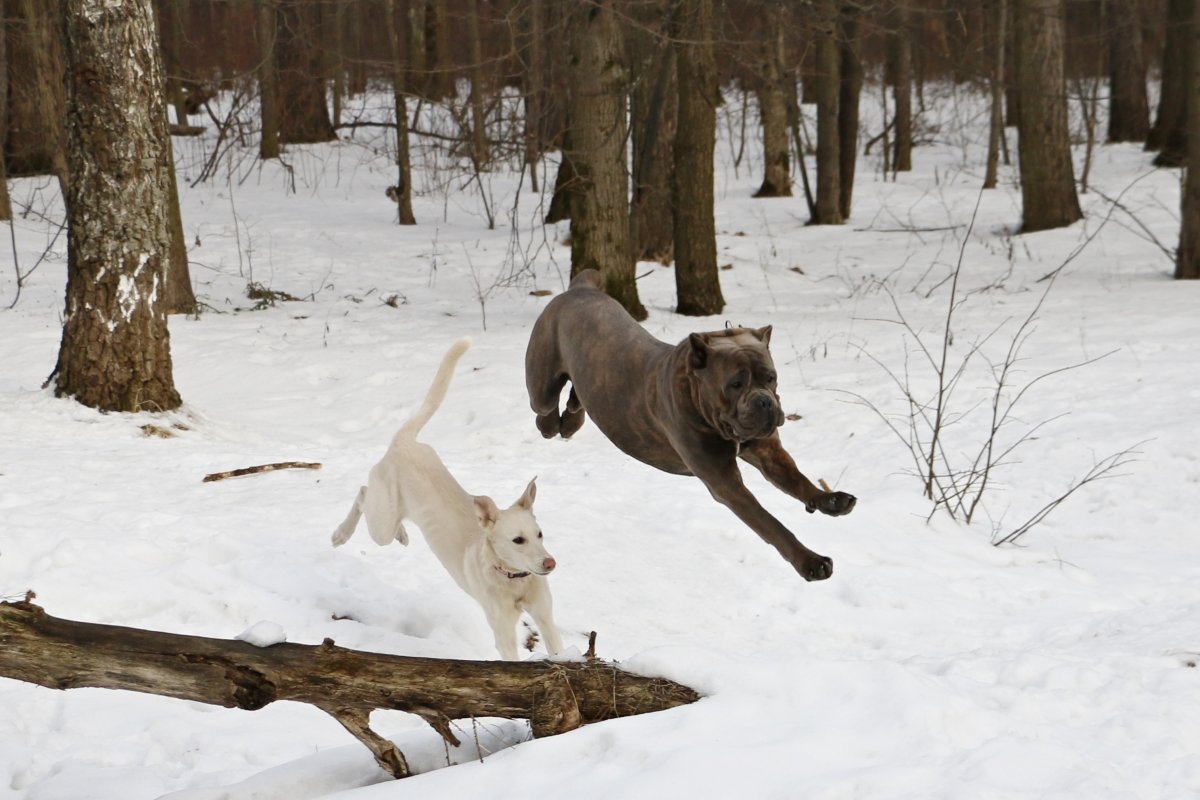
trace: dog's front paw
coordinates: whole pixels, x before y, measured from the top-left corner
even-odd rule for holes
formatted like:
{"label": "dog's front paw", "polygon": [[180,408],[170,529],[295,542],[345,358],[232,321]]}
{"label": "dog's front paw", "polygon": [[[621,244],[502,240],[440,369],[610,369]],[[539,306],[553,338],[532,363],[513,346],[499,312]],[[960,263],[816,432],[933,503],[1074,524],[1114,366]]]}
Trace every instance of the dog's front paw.
{"label": "dog's front paw", "polygon": [[796,565],[797,572],[808,582],[825,580],[831,577],[833,571],[832,560],[826,557],[813,554],[807,559]]}
{"label": "dog's front paw", "polygon": [[822,493],[806,503],[806,510],[810,513],[819,512],[832,516],[839,516],[847,514],[855,507],[857,500],[855,496],[839,491]]}

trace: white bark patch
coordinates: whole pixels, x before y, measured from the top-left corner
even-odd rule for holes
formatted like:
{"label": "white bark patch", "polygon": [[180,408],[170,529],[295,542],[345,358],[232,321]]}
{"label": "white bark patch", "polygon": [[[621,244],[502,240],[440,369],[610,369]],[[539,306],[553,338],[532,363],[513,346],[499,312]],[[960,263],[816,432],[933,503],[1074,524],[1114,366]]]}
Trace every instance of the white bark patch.
{"label": "white bark patch", "polygon": [[139,255],[137,265],[131,274],[121,275],[118,281],[116,299],[117,307],[122,318],[125,323],[130,323],[138,306],[146,300],[137,284],[137,280],[151,257],[144,253]]}

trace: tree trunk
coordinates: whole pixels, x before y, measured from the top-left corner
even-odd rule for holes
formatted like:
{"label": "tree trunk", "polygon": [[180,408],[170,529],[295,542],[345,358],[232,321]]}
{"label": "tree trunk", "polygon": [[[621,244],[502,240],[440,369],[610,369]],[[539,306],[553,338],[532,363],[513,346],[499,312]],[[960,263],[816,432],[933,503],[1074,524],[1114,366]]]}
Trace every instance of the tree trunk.
{"label": "tree trunk", "polygon": [[638,297],[633,258],[630,246],[626,140],[625,72],[621,36],[612,0],[598,0],[575,8],[569,18],[570,60],[569,115],[572,123],[570,159],[578,173],[578,189],[572,193],[571,218],[572,277],[585,269],[597,269],[604,277],[605,291],[615,299],[638,321],[648,316]]}
{"label": "tree trunk", "polygon": [[174,193],[168,123],[159,50],[150,0],[64,0],[68,62],[67,152],[70,175],[67,201],[68,237],[68,276],[63,331],[57,367],[56,395],[73,397],[83,404],[107,411],[165,411],[182,403],[173,382],[163,285],[171,260],[170,209]]}
{"label": "tree trunk", "polygon": [[278,158],[280,154],[279,135],[279,92],[275,58],[277,23],[276,0],[257,0],[257,29],[259,48],[259,63],[258,74],[260,93],[260,113],[261,123],[260,146],[260,158],[265,160]]}
{"label": "tree trunk", "polygon": [[[633,86],[631,92],[632,197],[630,213],[631,240],[635,261],[652,260],[669,265],[674,257],[674,240],[671,201],[671,177],[676,116],[675,52],[667,41],[659,13],[659,21],[643,20],[629,28],[634,37]],[[665,4],[654,6],[655,12],[661,12]]]}
{"label": "tree trunk", "polygon": [[912,107],[913,78],[912,55],[912,34],[910,26],[910,11],[906,0],[900,0],[893,8],[893,25],[889,37],[893,67],[894,135],[893,170],[897,172],[912,170],[913,126]]}
{"label": "tree trunk", "polygon": [[320,647],[285,643],[264,647],[232,641],[57,619],[28,602],[0,604],[0,676],[55,689],[91,687],[142,692],[231,708],[256,711],[279,699],[310,704],[331,715],[370,749],[378,764],[396,778],[410,774],[402,752],[368,727],[369,713],[375,709],[401,710],[422,717],[452,745],[459,744],[450,727],[451,720],[478,717],[529,718],[535,738],[564,733],[585,724],[678,707],[700,699],[693,690],[668,680],[631,674],[594,658],[583,662],[485,662],[393,656],[343,649],[327,639]]}
{"label": "tree trunk", "polygon": [[676,52],[678,99],[672,182],[672,201],[677,302],[677,313],[693,316],[707,316],[721,313],[725,304],[720,285],[716,253],[714,206],[714,158],[716,127],[716,107],[720,99],[713,45],[713,0],[674,0],[672,12],[672,44]]}
{"label": "tree trunk", "polygon": [[278,24],[276,30],[275,49],[279,105],[279,138],[284,143],[317,143],[336,139],[326,100],[326,81],[322,62],[319,8],[314,0],[277,0]]}
{"label": "tree trunk", "polygon": [[787,102],[783,83],[786,73],[785,33],[787,29],[783,4],[777,0],[768,0],[766,10],[766,25],[760,86],[757,92],[763,135],[764,161],[764,179],[754,197],[788,197],[792,196],[790,153],[787,130]]}
{"label": "tree trunk", "polygon": [[65,68],[62,41],[62,17],[56,0],[16,0],[15,4],[10,0],[5,3],[7,13],[16,12],[10,24],[9,75],[11,84],[8,88],[9,115],[7,143],[8,169],[11,175],[53,174],[58,177],[65,197],[68,175],[63,124],[66,112]]}
{"label": "tree trunk", "polygon": [[450,20],[447,0],[429,0],[426,9],[426,33],[428,76],[426,87],[426,94],[431,100],[439,101],[453,95],[455,88],[451,67],[450,40]]}
{"label": "tree trunk", "polygon": [[1062,0],[1017,0],[1016,59],[1021,98],[1018,121],[1020,168],[1023,208],[1023,231],[1028,232],[1068,226],[1082,217],[1074,182],[1070,148],[1064,72]]}
{"label": "tree trunk", "polygon": [[547,225],[570,219],[573,205],[572,194],[578,190],[580,185],[579,177],[571,156],[572,149],[570,129],[563,135],[560,151],[560,159],[556,174],[551,200],[544,222]]}
{"label": "tree trunk", "polygon": [[988,151],[983,189],[996,188],[998,177],[998,166],[1005,133],[1004,116],[1005,55],[1007,34],[1008,5],[1007,0],[992,0],[993,16],[993,28],[990,81],[991,99]]}
{"label": "tree trunk", "polygon": [[1112,12],[1107,33],[1108,39],[1110,86],[1110,109],[1107,138],[1109,142],[1145,141],[1149,130],[1149,111],[1146,81],[1146,67],[1143,51],[1143,43],[1138,0],[1108,0]]}
{"label": "tree trunk", "polygon": [[1183,165],[1187,156],[1187,90],[1190,73],[1190,42],[1195,0],[1168,0],[1168,16],[1162,68],[1161,94],[1157,117],[1146,141],[1146,150],[1160,150],[1154,162],[1156,166],[1178,167]]}
{"label": "tree trunk", "polygon": [[161,24],[159,37],[162,43],[167,96],[175,110],[176,122],[180,127],[188,126],[188,118],[184,88],[183,47],[184,36],[182,16],[183,12],[182,0],[161,0],[159,6],[161,11],[159,18]]}
{"label": "tree trunk", "polygon": [[544,48],[544,17],[543,0],[530,0],[527,12],[527,29],[526,67],[523,73],[525,113],[524,119],[525,161],[529,171],[531,192],[539,192],[539,167],[544,144],[541,135],[541,112],[545,81]]}
{"label": "tree trunk", "polygon": [[398,207],[398,220],[400,225],[415,225],[416,221],[412,207],[412,188],[407,111],[407,107],[404,90],[405,80],[405,66],[402,59],[400,44],[401,39],[396,20],[396,0],[386,0],[385,9],[386,25],[391,54],[393,71],[393,99],[397,141],[397,157],[398,179],[394,199]]}
{"label": "tree trunk", "polygon": [[425,40],[425,0],[405,0],[408,11],[408,64],[407,81],[404,85],[404,91],[411,95],[422,95],[425,91],[425,85],[429,77],[425,59],[427,54],[428,45]]}
{"label": "tree trunk", "polygon": [[9,107],[8,90],[9,84],[7,36],[7,0],[0,0],[0,220],[12,221],[11,199],[8,188],[7,159],[5,151],[7,142]]}
{"label": "tree trunk", "polygon": [[1200,280],[1200,134],[1200,75],[1200,24],[1200,20],[1195,20],[1189,31],[1189,70],[1185,103],[1188,110],[1188,125],[1191,133],[1187,138],[1187,167],[1181,202],[1181,229],[1175,275],[1177,279]]}
{"label": "tree trunk", "polygon": [[469,68],[470,92],[468,100],[471,113],[471,156],[475,171],[483,170],[490,161],[490,154],[487,136],[486,117],[484,105],[487,89],[485,84],[482,43],[480,31],[478,5],[477,0],[466,0],[467,30],[471,62]]}
{"label": "tree trunk", "polygon": [[817,103],[817,180],[816,215],[809,224],[842,224],[840,176],[839,108],[841,59],[838,45],[836,0],[822,0],[817,8],[816,31],[816,74],[814,78]]}
{"label": "tree trunk", "polygon": [[861,59],[860,22],[860,10],[851,2],[843,6],[839,16],[840,75],[837,125],[839,142],[839,210],[843,221],[851,216],[853,186],[858,152],[859,104],[864,76]]}

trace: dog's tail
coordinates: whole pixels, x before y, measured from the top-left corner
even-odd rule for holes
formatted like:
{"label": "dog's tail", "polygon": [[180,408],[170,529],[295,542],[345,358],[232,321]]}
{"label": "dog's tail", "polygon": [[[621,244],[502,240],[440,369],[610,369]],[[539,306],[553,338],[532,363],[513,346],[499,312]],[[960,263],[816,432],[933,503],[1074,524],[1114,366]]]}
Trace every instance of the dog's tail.
{"label": "dog's tail", "polygon": [[400,428],[397,437],[415,438],[420,431],[428,422],[443,402],[452,378],[455,367],[460,358],[471,347],[471,338],[465,337],[454,342],[444,356],[427,395],[419,408]]}

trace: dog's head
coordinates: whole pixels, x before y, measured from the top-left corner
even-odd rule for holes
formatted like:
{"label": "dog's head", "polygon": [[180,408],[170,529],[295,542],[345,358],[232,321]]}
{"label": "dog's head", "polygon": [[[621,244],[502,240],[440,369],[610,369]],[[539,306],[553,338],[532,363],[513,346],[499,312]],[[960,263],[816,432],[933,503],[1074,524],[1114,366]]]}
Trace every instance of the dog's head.
{"label": "dog's head", "polygon": [[772,327],[768,326],[760,329],[733,328],[707,333],[694,333],[689,336],[687,366],[693,390],[693,400],[704,419],[726,439],[739,442],[747,442],[771,435],[785,420],[776,391],[777,374],[768,348]]}
{"label": "dog's head", "polygon": [[542,531],[534,516],[532,508],[536,493],[535,478],[528,485],[521,497],[508,508],[500,509],[489,496],[475,496],[474,505],[481,529],[498,558],[499,562],[496,566],[511,577],[524,573],[547,575],[556,567],[556,561],[544,548]]}

